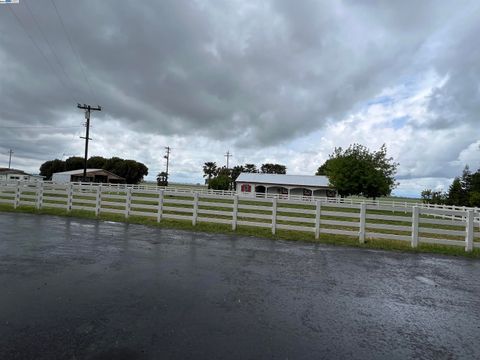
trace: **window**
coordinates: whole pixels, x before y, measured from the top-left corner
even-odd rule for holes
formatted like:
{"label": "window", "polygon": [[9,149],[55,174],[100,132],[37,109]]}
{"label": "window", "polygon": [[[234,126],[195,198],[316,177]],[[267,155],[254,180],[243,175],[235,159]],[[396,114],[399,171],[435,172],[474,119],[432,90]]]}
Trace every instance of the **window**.
{"label": "window", "polygon": [[241,192],[251,192],[251,185],[249,184],[242,184],[241,187]]}
{"label": "window", "polygon": [[303,189],[303,196],[312,196],[312,190],[307,189]]}

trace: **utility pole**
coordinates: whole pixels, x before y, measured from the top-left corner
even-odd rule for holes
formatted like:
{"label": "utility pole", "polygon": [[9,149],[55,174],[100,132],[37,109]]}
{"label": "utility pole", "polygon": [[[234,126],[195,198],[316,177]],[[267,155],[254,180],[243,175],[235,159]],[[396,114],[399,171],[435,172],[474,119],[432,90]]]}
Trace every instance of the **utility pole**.
{"label": "utility pole", "polygon": [[8,167],[10,170],[11,166],[11,162],[12,154],[14,153],[12,149],[10,149],[9,152],[9,163]]}
{"label": "utility pole", "polygon": [[229,149],[225,155],[224,155],[227,159],[227,169],[229,169],[229,158],[234,156],[231,154],[230,155]]}
{"label": "utility pole", "polygon": [[169,169],[169,158],[171,150],[172,149],[168,146],[164,148],[166,149],[166,155],[164,155],[164,157],[167,161],[166,166],[166,182],[168,185]]}
{"label": "utility pole", "polygon": [[91,111],[100,111],[102,110],[100,106],[93,107],[89,105],[83,104],[84,105],[78,104],[77,103],[77,108],[85,110],[86,125],[86,136],[84,137],[80,137],[85,139],[85,153],[84,164],[83,181],[86,181],[87,164],[88,154],[88,144],[89,140],[92,140],[89,138],[90,120],[90,115]]}

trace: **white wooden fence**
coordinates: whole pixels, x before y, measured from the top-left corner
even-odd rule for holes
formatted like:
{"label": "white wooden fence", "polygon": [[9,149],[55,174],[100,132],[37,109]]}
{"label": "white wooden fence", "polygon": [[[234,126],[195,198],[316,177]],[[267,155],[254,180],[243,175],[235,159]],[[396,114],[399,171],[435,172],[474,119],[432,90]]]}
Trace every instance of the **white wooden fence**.
{"label": "white wooden fence", "polygon": [[368,238],[393,240],[410,242],[412,247],[425,243],[461,246],[467,251],[480,247],[480,232],[476,232],[474,219],[480,216],[475,209],[422,208],[418,206],[408,206],[392,204],[385,204],[328,202],[321,199],[307,201],[295,199],[242,197],[237,194],[217,194],[213,193],[176,191],[169,188],[140,188],[133,186],[119,186],[83,184],[74,183],[66,184],[42,183],[34,183],[0,184],[0,203],[9,204],[15,208],[22,206],[33,206],[37,208],[59,208],[69,212],[73,210],[80,210],[93,212],[97,215],[104,213],[120,214],[125,217],[135,216],[155,218],[159,223],[163,219],[169,219],[189,221],[194,225],[201,222],[228,224],[234,230],[242,226],[269,228],[274,235],[279,230],[297,231],[313,233],[317,239],[322,234],[329,234],[355,237],[362,243]]}
{"label": "white wooden fence", "polygon": [[[143,190],[154,191],[165,190],[166,192],[192,194],[196,193],[203,194],[230,196],[238,195],[241,196],[246,196],[254,198],[275,198],[293,200],[297,200],[307,202],[315,202],[319,200],[323,203],[359,204],[364,203],[368,205],[380,207],[381,206],[390,206],[397,209],[402,207],[407,208],[415,206],[426,209],[426,208],[452,210],[466,211],[470,208],[463,206],[448,205],[426,204],[419,201],[404,201],[377,199],[373,199],[330,197],[308,196],[285,194],[258,193],[254,192],[248,194],[229,190],[215,190],[192,186],[184,186],[180,187],[170,186],[166,187],[149,184],[101,184],[105,188],[106,186],[113,191],[118,189],[123,190],[127,188],[132,188],[132,190]],[[94,189],[100,184],[87,182],[74,182],[73,185],[80,185]],[[18,182],[0,183],[0,185],[16,186]],[[45,181],[44,185],[52,185],[56,183]],[[480,214],[480,208],[472,208],[475,212]],[[477,220],[480,221],[480,216]],[[26,184],[33,184],[27,182]]]}

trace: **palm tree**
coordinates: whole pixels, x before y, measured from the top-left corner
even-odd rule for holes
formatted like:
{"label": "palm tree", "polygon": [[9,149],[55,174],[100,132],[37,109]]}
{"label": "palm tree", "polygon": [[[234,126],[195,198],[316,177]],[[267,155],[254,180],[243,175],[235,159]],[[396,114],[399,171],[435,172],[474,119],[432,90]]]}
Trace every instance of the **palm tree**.
{"label": "palm tree", "polygon": [[244,167],[240,165],[236,166],[235,165],[231,171],[231,176],[232,182],[236,182],[235,181],[241,173],[245,171]]}
{"label": "palm tree", "polygon": [[217,166],[215,162],[205,162],[203,168],[204,175],[202,176],[205,178],[207,178],[207,183],[210,182],[211,178],[216,175],[218,171]]}

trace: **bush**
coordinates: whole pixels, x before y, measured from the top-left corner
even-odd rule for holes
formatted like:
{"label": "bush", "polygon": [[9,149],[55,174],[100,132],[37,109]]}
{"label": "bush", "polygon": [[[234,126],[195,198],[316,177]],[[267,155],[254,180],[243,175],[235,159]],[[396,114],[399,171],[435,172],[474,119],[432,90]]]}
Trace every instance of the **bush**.
{"label": "bush", "polygon": [[224,175],[221,175],[214,178],[209,181],[209,188],[216,190],[229,190],[230,183],[230,179],[229,177]]}

